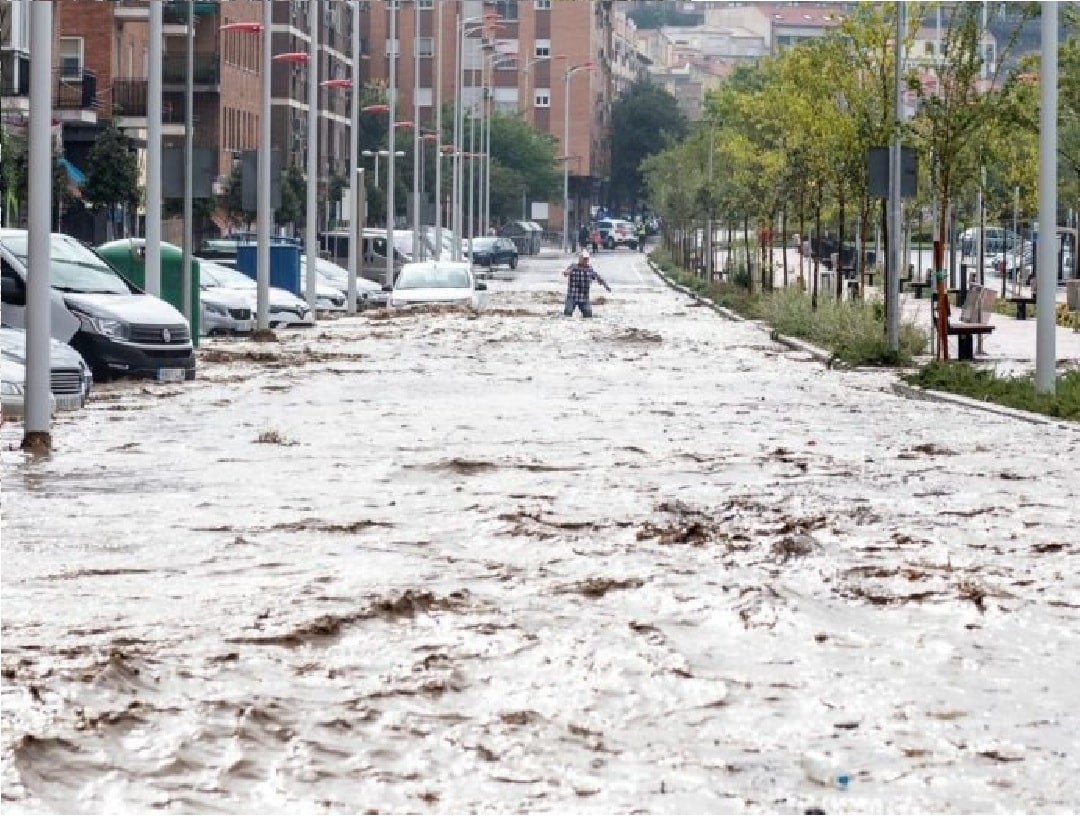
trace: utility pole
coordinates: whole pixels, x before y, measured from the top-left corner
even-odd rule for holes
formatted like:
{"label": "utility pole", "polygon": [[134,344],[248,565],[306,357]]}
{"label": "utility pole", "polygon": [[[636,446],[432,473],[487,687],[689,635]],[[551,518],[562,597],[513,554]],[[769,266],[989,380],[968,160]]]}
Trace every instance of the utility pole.
{"label": "utility pole", "polygon": [[897,12],[894,57],[894,130],[890,153],[890,238],[891,264],[887,265],[886,288],[887,341],[890,352],[899,352],[899,277],[903,259],[901,196],[901,129],[903,109],[902,84],[903,45],[906,26],[906,10],[904,2],[896,2]]}
{"label": "utility pole", "polygon": [[436,259],[441,259],[442,249],[442,154],[442,73],[443,31],[444,20],[443,15],[444,3],[438,3],[436,15],[436,33],[433,76],[434,82],[435,128],[437,136],[436,145],[435,184],[435,231]]}
{"label": "utility pole", "polygon": [[163,0],[151,0],[149,5],[148,60],[146,205],[145,216],[145,279],[146,291],[152,295],[161,297],[161,211],[162,199],[161,176],[162,155],[163,11]]}
{"label": "utility pole", "polygon": [[1039,226],[1040,234],[1038,242],[1036,309],[1037,333],[1035,392],[1042,394],[1054,394],[1056,387],[1056,292],[1058,261],[1055,247],[1057,215],[1057,153],[1058,67],[1058,4],[1054,2],[1041,2],[1041,88],[1039,178]]}
{"label": "utility pole", "polygon": [[[26,379],[23,450],[47,452],[51,449],[50,376],[51,293],[49,280],[52,189],[50,184],[29,185],[29,204],[26,295]],[[52,180],[52,60],[53,4],[49,2],[29,3],[31,28],[30,101],[28,147],[28,173],[30,179]]]}
{"label": "utility pole", "polygon": [[[307,104],[306,207],[305,216],[306,227],[305,238],[305,251],[307,274],[305,285],[305,296],[313,316],[317,315],[317,263],[319,256],[318,231],[318,196],[319,176],[318,171],[319,55],[318,47],[321,3],[311,0],[308,4],[308,20],[309,38],[307,86]],[[260,181],[267,184],[269,179]]]}
{"label": "utility pole", "polygon": [[194,7],[194,0],[188,0],[187,6],[188,16],[188,24],[186,42],[185,113],[183,218],[184,222],[184,234],[182,244],[181,304],[183,313],[190,325],[192,321],[191,276],[193,232],[193,107],[194,33],[195,24]]}
{"label": "utility pole", "polygon": [[364,196],[363,171],[359,167],[359,125],[361,85],[360,81],[361,47],[360,2],[354,2],[352,10],[352,25],[351,36],[352,58],[350,114],[350,196],[354,212],[350,219],[352,226],[348,260],[347,311],[351,316],[357,312],[357,276],[362,266],[362,246],[366,198],[362,203],[359,197]]}
{"label": "utility pole", "polygon": [[389,93],[388,140],[388,164],[386,204],[387,208],[386,221],[386,265],[384,285],[394,286],[394,260],[395,254],[394,225],[396,175],[395,169],[397,96],[397,63],[400,51],[397,30],[398,3],[389,6],[390,23],[389,28],[389,37],[393,50],[389,57],[389,74],[388,89]]}

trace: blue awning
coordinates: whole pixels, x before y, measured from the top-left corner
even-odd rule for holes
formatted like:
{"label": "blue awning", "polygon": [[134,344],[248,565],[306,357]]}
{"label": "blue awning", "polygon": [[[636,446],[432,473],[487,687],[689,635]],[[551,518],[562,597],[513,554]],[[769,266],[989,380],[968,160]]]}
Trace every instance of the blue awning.
{"label": "blue awning", "polygon": [[60,157],[60,162],[66,171],[70,181],[78,186],[82,186],[86,181],[86,176],[81,170],[64,157]]}

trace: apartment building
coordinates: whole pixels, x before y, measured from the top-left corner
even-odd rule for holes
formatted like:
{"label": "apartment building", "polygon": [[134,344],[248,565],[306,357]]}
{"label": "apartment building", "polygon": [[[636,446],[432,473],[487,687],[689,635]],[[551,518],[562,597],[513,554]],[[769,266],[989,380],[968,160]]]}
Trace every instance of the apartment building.
{"label": "apartment building", "polygon": [[[479,118],[486,100],[490,110],[517,114],[557,139],[559,155],[568,163],[572,204],[571,222],[587,216],[587,205],[602,198],[610,173],[609,138],[612,104],[616,90],[616,75],[625,82],[635,58],[625,52],[630,41],[625,35],[616,48],[615,19],[626,30],[624,15],[608,0],[391,0],[372,0],[364,14],[365,52],[370,54],[367,76],[374,82],[388,83],[390,59],[396,59],[396,98],[400,120],[412,120],[414,95],[420,105],[420,124],[433,127],[436,82],[446,103],[458,95],[468,111]],[[465,35],[461,54],[464,82],[459,90],[456,75],[459,24]],[[550,202],[548,224],[561,226],[561,202]],[[396,42],[390,39],[390,15],[396,12]],[[441,51],[437,23],[442,4]],[[591,62],[591,70],[568,71]],[[417,49],[420,57],[419,73],[414,69]],[[564,143],[564,131],[568,125],[569,137]]]}
{"label": "apartment building", "polygon": [[[234,164],[244,152],[257,149],[260,130],[262,36],[257,33],[222,29],[232,22],[262,22],[262,0],[199,1],[167,0],[163,3],[162,121],[163,147],[181,149],[185,132],[188,14],[194,17],[194,43],[192,72],[194,145],[213,154],[213,178],[208,186],[216,195],[224,192]],[[54,116],[62,133],[64,155],[76,169],[83,166],[103,121],[111,119],[141,147],[146,147],[150,0],[54,0]],[[273,149],[279,152],[282,165],[306,168],[307,132],[307,64],[275,61],[271,80]],[[6,127],[18,128],[29,108],[29,0],[0,0],[2,110]],[[351,123],[348,115],[349,91],[321,89],[319,101],[319,187],[323,198],[333,176],[347,174]],[[336,1],[320,4],[319,80],[352,77],[352,4]],[[273,0],[273,53],[308,51],[308,3],[303,0]]]}

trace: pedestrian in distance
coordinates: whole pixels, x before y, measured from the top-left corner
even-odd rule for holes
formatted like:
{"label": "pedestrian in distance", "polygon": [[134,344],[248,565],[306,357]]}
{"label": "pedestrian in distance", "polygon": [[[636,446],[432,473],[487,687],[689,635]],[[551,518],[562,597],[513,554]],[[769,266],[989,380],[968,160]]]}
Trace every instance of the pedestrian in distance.
{"label": "pedestrian in distance", "polygon": [[590,240],[593,254],[599,251],[602,241],[602,237],[598,228],[594,228],[591,233]]}
{"label": "pedestrian in distance", "polygon": [[588,245],[590,237],[589,229],[586,224],[582,223],[579,227],[578,234],[578,246],[584,248]]}
{"label": "pedestrian in distance", "polygon": [[564,316],[569,317],[573,316],[575,309],[580,309],[583,318],[592,318],[593,314],[589,295],[591,283],[595,280],[609,292],[612,290],[591,264],[589,251],[582,247],[576,264],[572,265],[564,271],[563,275],[568,278],[567,292],[564,308]]}
{"label": "pedestrian in distance", "polygon": [[647,230],[643,221],[639,221],[636,227],[637,248],[640,253],[644,253],[647,234]]}

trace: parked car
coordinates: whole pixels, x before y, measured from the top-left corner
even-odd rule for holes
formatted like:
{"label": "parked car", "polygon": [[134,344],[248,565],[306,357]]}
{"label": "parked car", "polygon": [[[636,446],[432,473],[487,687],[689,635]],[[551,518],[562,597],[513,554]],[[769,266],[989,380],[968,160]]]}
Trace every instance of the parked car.
{"label": "parked car", "polygon": [[[50,238],[50,273],[53,336],[78,350],[91,368],[97,381],[120,375],[156,377],[161,380],[181,380],[195,377],[196,362],[188,323],[182,314],[168,303],[141,290],[121,275],[91,249],[72,237],[53,233]],[[0,231],[0,273],[2,277],[2,316],[4,325],[25,327],[28,234],[26,230],[4,229]]]}
{"label": "parked car", "polygon": [[635,225],[629,221],[618,219],[602,219],[597,222],[597,229],[600,234],[603,248],[611,250],[621,246],[625,246],[632,250],[637,250],[637,237]]}
{"label": "parked car", "polygon": [[[256,319],[257,299],[257,282],[245,274],[218,262],[200,258],[200,282],[203,288],[213,292],[226,291],[239,293],[251,312],[253,323]],[[314,323],[311,311],[306,302],[286,290],[275,287],[269,287],[269,323],[271,327],[278,328],[293,326],[310,326]]]}
{"label": "parked car", "polygon": [[470,256],[468,242],[466,246],[466,256],[470,258],[473,264],[491,269],[497,266],[505,265],[512,270],[517,269],[519,255],[517,247],[511,239],[504,237],[494,237],[489,236],[473,238]]}
{"label": "parked car", "polygon": [[[346,309],[346,299],[342,291],[324,276],[320,275],[317,266],[315,271],[316,279],[316,311],[324,315],[330,315],[344,313]],[[302,294],[307,292],[308,268],[305,256],[300,256],[300,285]]]}
{"label": "parked car", "polygon": [[[81,355],[71,347],[54,339],[50,339],[50,389],[55,401],[55,408],[59,410],[73,410],[82,408],[86,404],[93,381],[92,372]],[[25,367],[26,361],[26,335],[24,329],[4,327],[0,329],[0,354],[4,359]]]}
{"label": "parked car", "polygon": [[[385,307],[388,300],[388,295],[379,284],[364,278],[358,271],[356,278],[357,298],[357,309],[364,309],[370,307]],[[327,259],[318,258],[317,263],[317,269],[321,277],[327,281],[345,296],[347,305],[349,271]]]}
{"label": "parked car", "polygon": [[233,335],[250,333],[254,327],[253,309],[248,298],[242,292],[212,287],[201,284],[200,290],[200,332],[204,335]]}
{"label": "parked car", "polygon": [[468,262],[444,262],[428,261],[411,263],[404,265],[390,293],[389,307],[408,307],[420,304],[444,304],[481,308],[483,302],[479,293],[487,290],[487,284],[476,281]]}
{"label": "parked car", "polygon": [[[0,415],[4,420],[21,418],[24,414],[25,408],[25,369],[23,365],[5,357],[0,357]],[[50,416],[56,412],[56,400],[50,391]]]}

